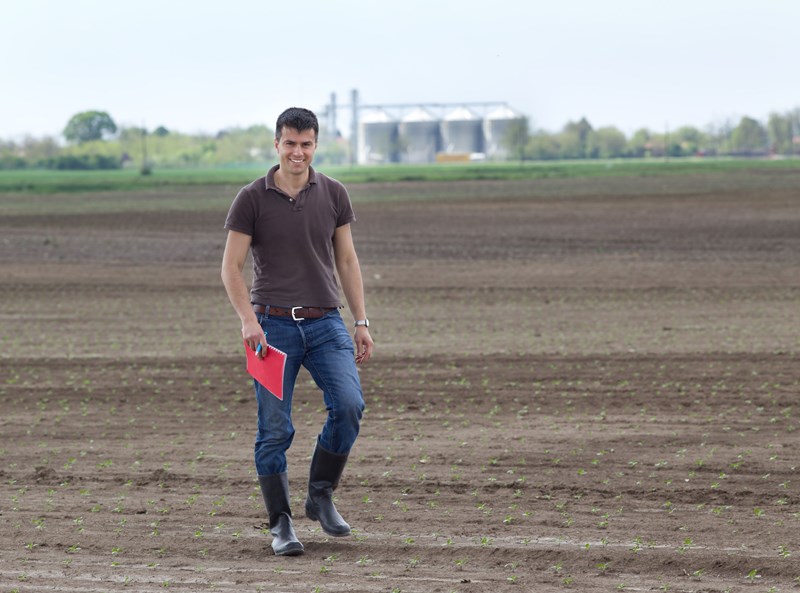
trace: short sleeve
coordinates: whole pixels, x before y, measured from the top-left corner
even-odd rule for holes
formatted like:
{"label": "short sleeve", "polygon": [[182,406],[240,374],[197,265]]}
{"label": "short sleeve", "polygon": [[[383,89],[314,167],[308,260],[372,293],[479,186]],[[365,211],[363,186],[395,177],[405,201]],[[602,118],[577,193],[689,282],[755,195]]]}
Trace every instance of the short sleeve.
{"label": "short sleeve", "polygon": [[229,210],[224,226],[225,230],[231,230],[252,236],[254,235],[254,231],[256,215],[254,201],[251,193],[246,186],[240,190],[233,202]]}
{"label": "short sleeve", "polygon": [[337,181],[337,210],[338,214],[336,224],[337,228],[356,221],[356,217],[352,205],[349,195],[344,185]]}

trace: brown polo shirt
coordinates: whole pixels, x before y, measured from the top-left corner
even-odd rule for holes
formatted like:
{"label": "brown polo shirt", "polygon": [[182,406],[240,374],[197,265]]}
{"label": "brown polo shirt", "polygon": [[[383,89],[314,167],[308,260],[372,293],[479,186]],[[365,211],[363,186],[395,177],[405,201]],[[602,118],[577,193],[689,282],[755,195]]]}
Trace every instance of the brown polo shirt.
{"label": "brown polo shirt", "polygon": [[267,174],[241,189],[231,205],[224,228],[252,236],[251,250],[253,258],[254,276],[251,291],[251,303],[288,307],[299,306],[340,307],[339,289],[335,274],[333,240],[335,229],[356,220],[347,191],[341,183],[309,167],[309,182],[294,200],[275,185],[274,179],[277,164]]}

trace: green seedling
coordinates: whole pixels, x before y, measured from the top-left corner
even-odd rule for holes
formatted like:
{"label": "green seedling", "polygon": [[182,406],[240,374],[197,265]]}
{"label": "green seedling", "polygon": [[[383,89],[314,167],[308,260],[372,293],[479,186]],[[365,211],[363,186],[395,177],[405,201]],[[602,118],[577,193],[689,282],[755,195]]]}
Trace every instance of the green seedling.
{"label": "green seedling", "polygon": [[693,540],[689,537],[687,537],[679,547],[678,545],[677,551],[681,554],[685,553],[687,551],[691,548],[693,544]]}

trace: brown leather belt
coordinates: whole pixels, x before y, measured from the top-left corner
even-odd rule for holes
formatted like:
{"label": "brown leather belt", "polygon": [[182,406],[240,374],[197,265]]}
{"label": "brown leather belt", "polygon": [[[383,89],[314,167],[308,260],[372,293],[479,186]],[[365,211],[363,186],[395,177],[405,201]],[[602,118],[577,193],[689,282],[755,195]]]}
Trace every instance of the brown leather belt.
{"label": "brown leather belt", "polygon": [[296,320],[320,318],[337,308],[333,307],[326,308],[322,307],[285,307],[267,306],[259,304],[253,304],[253,311],[259,314],[266,314],[270,316],[290,317]]}

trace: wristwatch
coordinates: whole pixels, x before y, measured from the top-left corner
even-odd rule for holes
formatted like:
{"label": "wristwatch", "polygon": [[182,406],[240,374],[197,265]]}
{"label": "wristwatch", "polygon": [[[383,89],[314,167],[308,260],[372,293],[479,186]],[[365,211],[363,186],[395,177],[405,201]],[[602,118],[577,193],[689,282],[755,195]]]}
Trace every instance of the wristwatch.
{"label": "wristwatch", "polygon": [[368,328],[369,326],[369,320],[367,319],[364,319],[360,320],[355,320],[354,324],[354,328],[355,327],[363,326]]}

